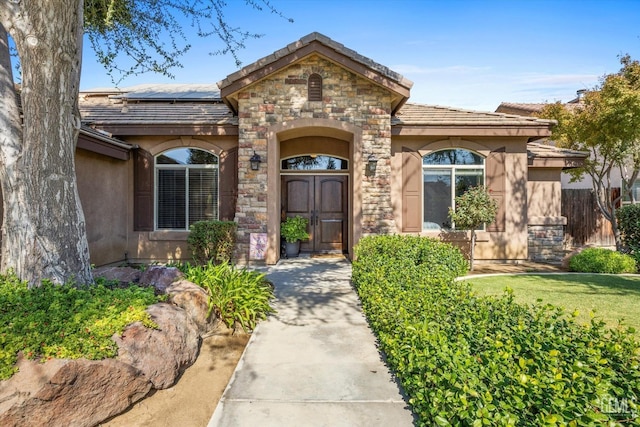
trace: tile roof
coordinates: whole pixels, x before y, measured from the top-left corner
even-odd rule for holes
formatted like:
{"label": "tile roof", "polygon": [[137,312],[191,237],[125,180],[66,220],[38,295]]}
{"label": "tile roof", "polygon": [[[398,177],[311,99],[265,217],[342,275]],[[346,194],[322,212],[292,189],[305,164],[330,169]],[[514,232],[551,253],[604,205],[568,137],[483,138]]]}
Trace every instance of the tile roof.
{"label": "tile roof", "polygon": [[531,142],[527,144],[527,153],[529,158],[539,157],[544,158],[567,158],[584,159],[589,156],[588,152],[572,150],[556,147],[550,142],[545,143]]}
{"label": "tile roof", "polygon": [[533,126],[550,126],[555,121],[510,114],[473,111],[448,107],[407,103],[401,109],[392,119],[392,126],[402,125],[406,126],[417,125],[427,126],[431,125],[444,126],[516,126],[520,127]]}
{"label": "tile roof", "polygon": [[387,67],[372,60],[318,32],[313,32],[277,51],[260,59],[236,72],[229,75],[217,84],[221,88],[225,87],[260,69],[264,68],[285,56],[295,52],[308,45],[314,42],[318,42],[340,54],[345,56],[362,65],[373,70],[391,80],[407,88],[411,88],[413,83],[398,73],[393,71]]}
{"label": "tile roof", "polygon": [[154,85],[143,90],[137,89],[129,91],[127,89],[86,91],[81,93],[79,105],[83,123],[99,126],[104,124],[113,125],[146,125],[171,124],[194,125],[204,124],[211,125],[237,125],[237,120],[226,105],[222,103],[219,97],[219,92],[212,90],[212,86],[207,86],[208,90],[200,85],[181,85],[177,87],[170,85]]}
{"label": "tile roof", "polygon": [[513,114],[530,116],[539,113],[546,104],[544,103],[516,103],[502,102],[496,110],[496,112],[509,114]]}
{"label": "tile roof", "polygon": [[[495,111],[499,113],[533,116],[539,114],[547,103],[518,103],[502,102]],[[564,106],[570,110],[577,108],[583,105],[580,99],[575,99],[564,104]]]}

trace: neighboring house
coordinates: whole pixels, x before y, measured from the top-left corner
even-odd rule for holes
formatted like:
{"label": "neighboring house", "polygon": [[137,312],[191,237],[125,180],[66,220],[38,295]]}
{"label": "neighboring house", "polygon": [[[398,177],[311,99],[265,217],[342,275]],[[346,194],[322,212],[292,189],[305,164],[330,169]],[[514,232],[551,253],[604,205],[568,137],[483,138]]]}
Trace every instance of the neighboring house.
{"label": "neighboring house", "polygon": [[[566,236],[566,243],[570,246],[592,245],[601,246],[615,246],[615,241],[610,223],[603,218],[596,203],[591,177],[585,174],[580,180],[572,182],[572,176],[564,171],[561,176],[563,207],[563,216],[568,217],[568,226],[565,230]],[[518,103],[502,102],[495,111],[499,113],[512,114],[530,117],[539,116],[546,103]],[[611,182],[614,194],[618,194],[623,185],[621,170],[615,167],[611,172]],[[577,90],[577,97],[565,104],[569,108],[580,106],[584,90]],[[637,180],[632,189],[634,201],[640,200],[640,180]],[[544,145],[553,149],[549,141],[541,140]]]}
{"label": "neighboring house", "polygon": [[79,141],[77,166],[80,194],[85,211],[92,262],[98,265],[123,261],[146,262],[189,258],[187,239],[189,224],[202,219],[236,220],[238,227],[236,260],[276,263],[280,256],[280,222],[285,216],[300,215],[310,219],[310,239],[301,249],[310,252],[341,252],[353,256],[353,247],[363,236],[382,233],[411,233],[437,237],[450,225],[446,214],[455,196],[472,185],[485,184],[499,203],[498,219],[479,232],[476,258],[498,260],[556,260],[562,248],[561,170],[581,164],[584,155],[530,142],[550,135],[551,121],[513,115],[408,103],[412,81],[320,34],[313,33],[211,85],[146,85],[120,90],[100,90],[81,92],[80,105],[84,125],[93,129],[91,143]]}

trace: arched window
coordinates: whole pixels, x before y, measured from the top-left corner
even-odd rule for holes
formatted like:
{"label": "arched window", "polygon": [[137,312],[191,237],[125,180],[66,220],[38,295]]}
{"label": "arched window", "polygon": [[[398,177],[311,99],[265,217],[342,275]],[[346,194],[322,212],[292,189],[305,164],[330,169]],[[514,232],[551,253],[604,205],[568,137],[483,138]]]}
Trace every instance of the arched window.
{"label": "arched window", "polygon": [[348,170],[348,160],[333,156],[312,154],[313,155],[306,155],[296,156],[284,159],[281,162],[281,170],[325,170],[329,171]]}
{"label": "arched window", "polygon": [[218,164],[219,160],[217,156],[205,150],[194,148],[178,148],[163,152],[155,157],[156,183],[155,228],[159,230],[188,230],[190,225],[199,220],[218,220]]}
{"label": "arched window", "polygon": [[471,151],[463,149],[447,149],[434,152],[423,157],[423,230],[430,230],[449,229],[454,227],[449,218],[449,207],[455,207],[454,203],[455,198],[471,187],[484,184],[485,166],[485,158]]}
{"label": "arched window", "polygon": [[308,81],[308,101],[322,101],[322,78],[319,74],[315,73],[309,76]]}

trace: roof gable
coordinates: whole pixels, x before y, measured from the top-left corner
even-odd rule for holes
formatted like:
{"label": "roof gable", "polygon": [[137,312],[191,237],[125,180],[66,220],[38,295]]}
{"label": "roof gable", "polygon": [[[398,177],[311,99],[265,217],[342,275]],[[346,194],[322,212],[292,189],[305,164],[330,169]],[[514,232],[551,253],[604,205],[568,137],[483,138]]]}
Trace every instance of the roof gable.
{"label": "roof gable", "polygon": [[355,73],[390,91],[393,95],[392,108],[394,112],[401,107],[409,97],[413,82],[384,66],[346,47],[319,33],[314,32],[287,46],[255,62],[228,76],[218,84],[222,98],[234,112],[237,111],[237,100],[234,95],[242,89],[314,54],[319,55],[334,63]]}

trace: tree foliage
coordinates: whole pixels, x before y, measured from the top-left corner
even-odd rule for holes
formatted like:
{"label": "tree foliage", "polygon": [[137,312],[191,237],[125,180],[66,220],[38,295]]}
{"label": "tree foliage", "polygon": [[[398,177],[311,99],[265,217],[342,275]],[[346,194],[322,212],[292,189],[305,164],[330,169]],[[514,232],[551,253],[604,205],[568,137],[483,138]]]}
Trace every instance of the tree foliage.
{"label": "tree foliage", "polygon": [[[263,35],[233,25],[226,18],[227,1],[223,0],[85,0],[84,29],[89,41],[99,60],[105,67],[116,83],[129,76],[149,72],[159,73],[173,78],[173,69],[182,68],[180,58],[192,48],[189,39],[194,38],[188,27],[191,27],[199,38],[218,38],[222,43],[222,48],[210,51],[212,55],[232,55],[236,65],[240,67],[239,51],[243,49],[247,40],[259,38]],[[287,18],[267,0],[245,0],[246,5],[256,10],[268,12],[293,23],[291,18]]]}
{"label": "tree foliage", "polygon": [[474,251],[476,239],[476,229],[480,228],[483,224],[488,224],[494,221],[497,213],[498,207],[497,203],[483,186],[476,186],[470,188],[462,194],[455,198],[455,209],[449,208],[449,215],[457,230],[471,230],[470,257],[470,267],[473,271],[474,263]]}
{"label": "tree foliage", "polygon": [[[180,59],[191,47],[189,27],[195,29],[198,37],[221,39],[223,47],[211,54],[230,54],[240,66],[238,54],[247,39],[262,36],[230,24],[225,17],[227,2],[220,0],[73,0],[41,1],[37,0],[0,0],[0,96],[3,101],[0,107],[0,183],[2,188],[3,212],[1,260],[1,271],[12,269],[19,278],[36,287],[43,278],[58,284],[74,281],[79,284],[92,282],[84,217],[78,195],[74,159],[77,137],[82,122],[77,108],[84,34],[115,84],[129,75],[151,71],[170,76],[173,69],[181,66]],[[12,72],[9,37],[13,42],[20,66],[21,93],[18,104]],[[249,7],[282,16],[267,0],[244,0]]]}
{"label": "tree foliage", "polygon": [[[546,118],[554,119],[558,122],[552,132],[552,138],[559,147],[588,152],[590,155],[584,166],[570,171],[576,181],[586,175],[591,178],[598,205],[605,219],[611,222],[616,241],[616,246],[620,249],[620,234],[617,227],[616,210],[623,198],[627,197],[631,198],[631,188],[638,176],[640,169],[640,63],[626,54],[620,60],[622,67],[619,72],[604,76],[598,85],[585,93],[580,103],[564,105],[558,102],[546,105],[540,115]],[[619,194],[613,190],[617,187],[616,176],[617,171],[621,172],[622,186]]]}

